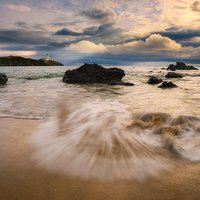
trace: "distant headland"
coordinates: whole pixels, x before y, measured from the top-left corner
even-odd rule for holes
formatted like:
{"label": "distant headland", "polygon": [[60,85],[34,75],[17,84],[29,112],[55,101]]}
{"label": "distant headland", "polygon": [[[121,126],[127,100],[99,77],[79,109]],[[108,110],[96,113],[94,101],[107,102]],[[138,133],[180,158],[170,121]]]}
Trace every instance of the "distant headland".
{"label": "distant headland", "polygon": [[0,57],[0,66],[63,66],[63,64],[59,62],[52,59],[46,58],[38,59],[26,58],[18,56],[7,56],[5,57]]}

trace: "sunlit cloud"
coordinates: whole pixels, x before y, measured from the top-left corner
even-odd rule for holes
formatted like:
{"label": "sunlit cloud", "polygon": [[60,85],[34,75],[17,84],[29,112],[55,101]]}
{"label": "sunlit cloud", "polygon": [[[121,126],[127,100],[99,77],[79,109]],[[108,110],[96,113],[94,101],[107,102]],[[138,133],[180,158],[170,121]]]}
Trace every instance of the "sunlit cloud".
{"label": "sunlit cloud", "polygon": [[32,56],[36,54],[38,52],[34,51],[12,51],[0,50],[0,56],[12,55],[13,56],[23,56],[27,57],[28,56]]}

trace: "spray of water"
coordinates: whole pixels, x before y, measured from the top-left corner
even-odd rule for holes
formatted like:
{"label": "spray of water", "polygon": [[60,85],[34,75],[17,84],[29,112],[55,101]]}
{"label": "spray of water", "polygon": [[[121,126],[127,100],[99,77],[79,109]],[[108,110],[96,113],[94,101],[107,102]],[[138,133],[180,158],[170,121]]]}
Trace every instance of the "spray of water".
{"label": "spray of water", "polygon": [[162,113],[153,113],[135,114],[125,106],[118,102],[98,101],[86,103],[72,109],[70,105],[66,105],[66,101],[64,99],[60,104],[58,117],[50,120],[42,124],[32,136],[30,140],[35,150],[33,157],[34,161],[39,165],[51,171],[62,173],[69,177],[78,178],[84,180],[94,179],[104,181],[127,180],[137,180],[142,181],[151,176],[156,177],[162,172],[170,169],[173,165],[174,159],[178,159],[182,158],[196,161],[200,161],[200,138],[199,134],[200,130],[200,122],[199,118],[189,117],[185,116],[173,119],[170,115]]}

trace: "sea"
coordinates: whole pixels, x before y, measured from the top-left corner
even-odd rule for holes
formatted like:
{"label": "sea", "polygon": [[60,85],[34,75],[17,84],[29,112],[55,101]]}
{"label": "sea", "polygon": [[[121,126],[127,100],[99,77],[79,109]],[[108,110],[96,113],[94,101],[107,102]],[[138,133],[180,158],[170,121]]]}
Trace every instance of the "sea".
{"label": "sea", "polygon": [[[39,119],[44,121],[35,133],[33,133],[29,142],[35,149],[33,159],[40,166],[50,171],[85,180],[96,179],[102,181],[125,180],[137,180],[142,181],[151,176],[156,176],[160,173],[173,167],[175,162],[200,162],[200,71],[196,70],[177,72],[183,74],[184,78],[172,79],[165,79],[167,72],[166,68],[170,63],[138,63],[131,66],[117,66],[125,71],[126,75],[122,80],[134,83],[134,86],[114,86],[102,84],[67,84],[62,82],[62,77],[66,70],[73,69],[78,66],[10,67],[0,67],[0,72],[6,74],[9,79],[7,85],[0,87],[0,117],[6,117],[24,119]],[[152,75],[174,83],[179,87],[170,89],[162,89],[155,85],[148,85],[146,80]]]}

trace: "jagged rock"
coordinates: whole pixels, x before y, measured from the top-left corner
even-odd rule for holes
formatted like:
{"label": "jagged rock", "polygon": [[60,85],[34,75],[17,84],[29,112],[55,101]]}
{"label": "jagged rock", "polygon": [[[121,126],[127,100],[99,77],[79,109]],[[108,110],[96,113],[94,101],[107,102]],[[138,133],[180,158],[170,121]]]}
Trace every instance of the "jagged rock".
{"label": "jagged rock", "polygon": [[[117,84],[121,85],[123,84],[124,85],[128,83],[123,83],[121,80],[125,75],[125,73],[122,69],[114,68],[105,68],[100,65],[96,64],[84,64],[84,65],[76,69],[66,71],[63,77],[63,82],[68,83],[76,83],[80,84],[89,83],[101,83],[112,84],[117,85]],[[127,84],[131,85],[130,84],[130,83]]]}
{"label": "jagged rock", "polygon": [[5,85],[7,83],[8,79],[6,75],[2,73],[0,73],[0,85]]}
{"label": "jagged rock", "polygon": [[170,64],[168,68],[166,69],[169,70],[173,71],[178,70],[197,70],[199,69],[192,66],[184,64],[186,63],[181,62],[177,62],[176,65]]}
{"label": "jagged rock", "polygon": [[146,82],[149,84],[158,84],[162,82],[162,80],[157,78],[158,77],[152,76],[150,76],[149,80]]}
{"label": "jagged rock", "polygon": [[173,88],[178,87],[178,86],[171,82],[167,82],[165,81],[160,85],[158,87],[163,89],[168,88]]}
{"label": "jagged rock", "polygon": [[168,72],[166,76],[164,77],[169,78],[183,78],[183,75],[178,73],[172,72]]}
{"label": "jagged rock", "polygon": [[0,57],[0,66],[63,66],[63,64],[54,60],[50,59],[45,59],[47,58],[36,60],[36,59],[20,57],[21,56],[8,56],[6,57]]}

